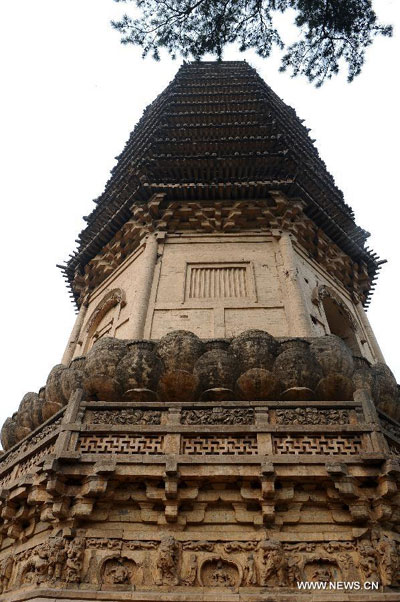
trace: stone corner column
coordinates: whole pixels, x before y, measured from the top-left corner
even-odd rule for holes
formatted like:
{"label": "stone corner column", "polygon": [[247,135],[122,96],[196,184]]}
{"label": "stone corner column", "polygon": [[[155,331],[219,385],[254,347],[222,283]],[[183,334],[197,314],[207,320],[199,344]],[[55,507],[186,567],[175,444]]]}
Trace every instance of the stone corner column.
{"label": "stone corner column", "polygon": [[376,338],[364,308],[360,301],[356,306],[357,313],[360,318],[362,324],[377,361],[379,362],[386,363],[386,362]]}
{"label": "stone corner column", "polygon": [[142,339],[143,337],[145,323],[147,315],[148,307],[157,259],[158,242],[156,233],[149,233],[144,240],[145,248],[143,254],[143,258],[144,264],[138,287],[135,303],[137,309],[136,313],[132,315],[132,323],[130,331],[130,338],[135,339]]}
{"label": "stone corner column", "polygon": [[73,357],[79,337],[80,333],[86,314],[88,306],[86,299],[81,305],[80,309],[74,325],[61,361],[61,363],[68,366]]}
{"label": "stone corner column", "polygon": [[291,234],[287,232],[282,232],[278,242],[283,264],[283,271],[287,294],[288,295],[289,321],[290,336],[308,337],[313,335],[313,329],[310,315],[308,311],[303,289],[299,280],[299,271],[293,246]]}

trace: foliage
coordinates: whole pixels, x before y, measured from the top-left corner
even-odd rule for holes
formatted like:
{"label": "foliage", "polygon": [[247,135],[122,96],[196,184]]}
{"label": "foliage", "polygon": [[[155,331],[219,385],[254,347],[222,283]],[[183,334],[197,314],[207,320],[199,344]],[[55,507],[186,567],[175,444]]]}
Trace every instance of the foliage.
{"label": "foliage", "polygon": [[[143,47],[143,56],[150,54],[156,59],[160,59],[160,49],[165,48],[174,58],[178,52],[184,57],[199,60],[208,52],[222,58],[223,48],[230,43],[238,43],[241,51],[253,48],[261,57],[268,58],[274,46],[285,49],[281,70],[291,69],[293,76],[303,74],[318,86],[338,72],[343,60],[348,64],[348,80],[352,81],[360,72],[364,62],[366,49],[377,35],[391,36],[393,27],[381,25],[378,21],[370,0],[114,0],[118,2],[135,2],[141,13],[137,19],[124,15],[120,21],[111,23],[122,35],[121,41],[125,44],[131,43]],[[274,24],[274,13],[295,9],[295,23],[298,28],[299,38],[293,45],[285,46]]]}

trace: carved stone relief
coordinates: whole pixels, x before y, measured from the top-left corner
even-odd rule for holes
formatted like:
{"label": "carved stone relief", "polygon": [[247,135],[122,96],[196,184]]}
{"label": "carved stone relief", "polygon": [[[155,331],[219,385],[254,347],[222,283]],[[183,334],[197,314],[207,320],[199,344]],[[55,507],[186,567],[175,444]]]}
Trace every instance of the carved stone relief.
{"label": "carved stone relief", "polygon": [[396,542],[385,535],[380,536],[377,534],[373,534],[372,539],[378,563],[381,583],[385,586],[395,585],[399,585],[400,581],[400,569],[399,546]]}
{"label": "carved stone relief", "polygon": [[280,542],[273,540],[266,540],[260,543],[260,554],[259,558],[260,564],[260,575],[259,577],[260,585],[265,586],[271,585],[280,586],[285,586],[287,583],[287,560],[283,552],[283,548]]}
{"label": "carved stone relief", "polygon": [[198,563],[198,559],[196,554],[191,554],[188,561],[185,566],[183,572],[183,576],[180,584],[187,586],[192,586],[196,585],[197,581]]}
{"label": "carved stone relief", "polygon": [[53,584],[58,582],[75,583],[80,583],[85,547],[85,540],[82,538],[76,538],[70,541],[60,537],[51,538],[46,542],[39,545],[16,556],[17,571],[14,580],[14,585],[30,584],[30,585]]}
{"label": "carved stone relief", "polygon": [[145,410],[130,408],[129,409],[107,410],[88,410],[85,415],[85,422],[91,424],[105,424],[116,425],[135,424],[139,425],[143,424],[158,425],[161,423],[161,411],[153,410]]}
{"label": "carved stone relief", "polygon": [[204,560],[199,567],[199,581],[201,586],[208,587],[229,587],[234,588],[239,586],[242,582],[243,574],[241,569],[238,564],[229,559],[226,559],[220,556],[215,556]]}
{"label": "carved stone relief", "polygon": [[59,417],[58,419],[44,427],[37,433],[33,436],[24,441],[17,449],[6,456],[3,461],[0,457],[0,470],[2,470],[13,464],[17,461],[19,457],[28,452],[32,449],[41,441],[56,430],[56,429],[61,423],[62,417]]}
{"label": "carved stone relief", "polygon": [[5,475],[0,480],[0,487],[3,487],[10,482],[10,481],[29,473],[29,472],[34,471],[36,466],[42,458],[53,453],[54,451],[54,443],[50,443],[52,444],[47,445],[31,456],[18,464],[18,467],[15,473],[12,471]]}
{"label": "carved stone relief", "polygon": [[142,574],[138,575],[140,568],[131,558],[118,556],[114,556],[106,559],[102,564],[100,574],[100,583],[108,585],[121,585],[140,584],[142,581]]}
{"label": "carved stone relief", "polygon": [[158,585],[178,585],[179,583],[178,569],[179,557],[179,547],[176,541],[171,535],[162,539],[159,546],[157,556],[155,582]]}
{"label": "carved stone relief", "polygon": [[306,581],[313,581],[325,583],[341,581],[343,578],[336,561],[332,557],[316,554],[310,556],[305,562],[303,571]]}
{"label": "carved stone relief", "polygon": [[243,585],[248,586],[256,586],[258,581],[257,578],[257,571],[255,558],[253,553],[250,553],[247,558],[247,561],[244,567],[243,576]]}
{"label": "carved stone relief", "polygon": [[281,409],[275,410],[275,420],[277,424],[298,425],[308,424],[312,425],[335,424],[349,424],[349,414],[348,410],[340,409],[321,409],[310,407],[305,408]]}
{"label": "carved stone relief", "polygon": [[254,410],[246,408],[214,408],[210,409],[198,409],[182,410],[181,423],[184,424],[236,424],[254,424]]}
{"label": "carved stone relief", "polygon": [[3,558],[0,562],[0,594],[8,589],[9,582],[11,578],[14,564],[14,558],[10,555]]}
{"label": "carved stone relief", "polygon": [[0,559],[0,589],[5,592],[20,586],[56,585],[61,583],[80,584],[80,588],[93,583],[107,589],[119,588],[128,589],[142,586],[193,587],[197,586],[218,588],[257,587],[277,588],[286,587],[297,588],[297,581],[379,581],[383,586],[394,587],[399,585],[400,572],[399,555],[399,543],[388,536],[373,533],[369,539],[365,537],[358,541],[284,543],[276,539],[221,542],[217,541],[178,541],[171,535],[164,536],[161,540],[131,541],[118,539],[90,538],[86,541],[80,537],[70,540],[60,537],[55,537],[31,549],[20,553],[13,557],[7,555]]}
{"label": "carved stone relief", "polygon": [[381,415],[380,416],[380,421],[382,425],[383,428],[388,432],[395,437],[400,440],[400,425],[388,419]]}

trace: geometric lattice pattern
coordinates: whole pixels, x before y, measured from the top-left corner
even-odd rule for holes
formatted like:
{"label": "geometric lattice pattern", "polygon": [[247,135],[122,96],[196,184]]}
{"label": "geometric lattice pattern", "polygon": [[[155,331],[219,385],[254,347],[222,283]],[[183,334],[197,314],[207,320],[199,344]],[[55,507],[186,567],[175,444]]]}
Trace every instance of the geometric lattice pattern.
{"label": "geometric lattice pattern", "polygon": [[32,468],[36,466],[39,461],[45,456],[54,452],[55,446],[53,442],[52,444],[48,445],[40,450],[35,454],[28,458],[26,461],[22,462],[18,465],[18,469],[16,475],[18,477],[29,473]]}
{"label": "geometric lattice pattern", "polygon": [[255,455],[258,453],[257,440],[256,436],[237,437],[209,436],[199,436],[197,437],[184,437],[182,443],[182,453],[190,455]]}
{"label": "geometric lattice pattern", "polygon": [[0,482],[0,487],[4,487],[8,483],[16,478],[20,477],[31,472],[32,468],[36,467],[40,460],[45,456],[53,453],[55,448],[54,443],[53,443],[43,448],[23,462],[19,463],[15,473],[11,468],[10,472],[3,477]]}
{"label": "geometric lattice pattern", "polygon": [[318,435],[320,436],[294,436],[274,437],[273,442],[274,452],[277,454],[315,454],[338,455],[354,455],[359,454],[362,448],[361,437],[348,435],[347,437]]}
{"label": "geometric lattice pattern", "polygon": [[163,435],[148,435],[144,436],[130,435],[116,435],[100,436],[92,435],[90,436],[83,436],[79,439],[78,446],[78,450],[82,453],[107,453],[130,454],[162,454]]}
{"label": "geometric lattice pattern", "polygon": [[211,264],[203,267],[191,267],[190,273],[188,297],[194,299],[235,298],[246,297],[248,293],[247,277],[247,268],[244,266],[238,266],[216,267]]}

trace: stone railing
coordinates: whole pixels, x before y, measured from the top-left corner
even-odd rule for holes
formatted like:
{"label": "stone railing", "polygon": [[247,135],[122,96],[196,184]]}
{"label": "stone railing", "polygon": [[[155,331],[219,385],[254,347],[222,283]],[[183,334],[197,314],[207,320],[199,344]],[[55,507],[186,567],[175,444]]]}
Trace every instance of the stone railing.
{"label": "stone railing", "polygon": [[55,447],[57,439],[61,429],[61,425],[65,409],[64,408],[55,414],[21,441],[14,446],[0,457],[0,489],[6,488],[10,484],[23,476],[37,471],[39,466],[46,456],[55,453]]}
{"label": "stone railing", "polygon": [[[246,462],[268,458],[269,462],[279,463],[327,461],[328,456],[346,462],[377,461],[388,451],[378,423],[372,402],[368,400],[333,402],[319,401],[248,401],[198,402],[194,407],[192,402],[112,402],[83,400],[83,390],[76,390],[66,407],[3,455],[0,461],[0,486],[6,488],[25,475],[36,473],[47,457],[64,460],[68,458],[85,462],[97,462],[100,458],[111,457],[114,462],[164,462],[172,455],[178,463],[205,462]],[[389,425],[393,429],[400,426],[380,411],[384,434],[393,440],[393,447],[400,446],[400,441],[390,434]]]}
{"label": "stone railing", "polygon": [[382,427],[382,431],[384,435],[390,450],[391,454],[397,457],[400,456],[400,423],[381,410],[378,409],[377,413],[378,413],[379,420]]}
{"label": "stone railing", "polygon": [[363,358],[355,358],[342,340],[332,335],[307,340],[298,338],[275,339],[264,331],[250,330],[232,339],[201,340],[193,333],[186,331],[176,331],[168,334],[159,341],[126,341],[110,338],[101,338],[85,357],[75,358],[69,366],[56,365],[50,373],[45,388],[38,393],[28,393],[24,397],[17,412],[7,419],[2,429],[2,443],[7,450],[20,441],[44,420],[49,418],[67,404],[72,392],[79,387],[87,400],[103,400],[117,404],[121,402],[151,402],[154,410],[156,403],[172,404],[183,401],[193,403],[193,409],[203,407],[199,404],[211,402],[219,406],[222,402],[235,401],[239,404],[254,400],[290,402],[322,400],[333,404],[332,409],[345,400],[352,401],[356,390],[365,389],[379,408],[395,418],[400,415],[400,407],[396,382],[388,367],[380,363],[372,366]]}
{"label": "stone railing", "polygon": [[154,402],[147,404],[136,402],[94,402],[82,401],[76,414],[76,421],[68,427],[70,439],[65,452],[79,454],[84,461],[95,460],[95,455],[112,454],[114,458],[133,457],[139,455],[156,456],[175,455],[180,462],[189,462],[200,456],[205,462],[209,456],[219,457],[222,462],[228,457],[238,462],[244,456],[269,456],[274,462],[293,457],[342,456],[348,460],[355,456],[371,457],[382,452],[380,442],[376,438],[377,427],[361,401],[326,402],[322,401],[273,401],[221,402],[217,405],[212,402],[199,402],[194,409],[192,403],[178,402],[167,404]]}

